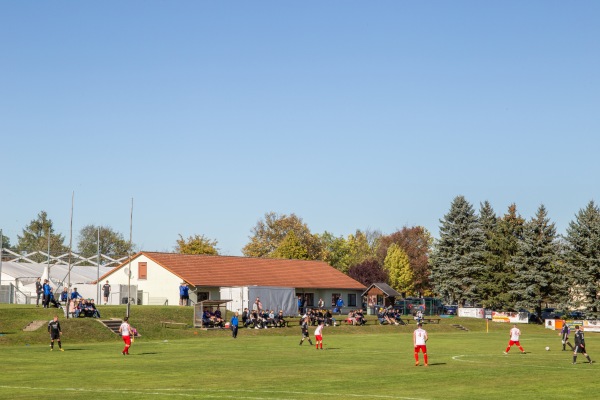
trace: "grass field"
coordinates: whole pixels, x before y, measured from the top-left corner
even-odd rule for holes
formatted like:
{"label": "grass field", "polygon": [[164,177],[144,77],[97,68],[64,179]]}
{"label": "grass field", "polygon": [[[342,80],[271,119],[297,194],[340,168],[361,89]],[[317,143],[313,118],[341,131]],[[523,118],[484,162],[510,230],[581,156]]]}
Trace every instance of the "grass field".
{"label": "grass field", "polygon": [[[199,331],[192,328],[181,330],[156,327],[154,322],[169,314],[172,320],[186,317],[190,311],[173,307],[169,309],[142,307],[132,310],[132,320],[144,336],[135,341],[129,357],[120,355],[123,341],[109,333],[104,339],[97,322],[85,319],[65,321],[63,331],[65,352],[49,351],[46,332],[25,333],[8,330],[7,326],[17,325],[20,318],[50,314],[48,310],[4,306],[0,308],[0,346],[3,367],[0,376],[0,398],[13,399],[52,398],[75,399],[219,398],[266,399],[519,399],[593,397],[597,387],[598,365],[584,364],[581,355],[576,366],[571,364],[571,353],[560,351],[560,340],[555,332],[531,325],[523,326],[522,344],[528,353],[522,356],[514,347],[508,356],[501,354],[508,340],[509,324],[490,324],[490,332],[486,334],[485,321],[469,319],[442,320],[442,324],[425,326],[431,335],[428,344],[430,367],[414,367],[411,333],[414,327],[376,326],[356,327],[326,327],[324,331],[324,351],[318,351],[306,343],[299,347],[300,330],[297,326],[282,329],[254,330],[241,329],[237,340],[232,339],[227,331]],[[591,358],[600,353],[600,335],[589,333],[586,337]],[[459,331],[452,327],[453,322],[468,326],[470,331]],[[123,309],[116,307],[111,312],[122,313]],[[99,334],[101,338],[82,337]]]}

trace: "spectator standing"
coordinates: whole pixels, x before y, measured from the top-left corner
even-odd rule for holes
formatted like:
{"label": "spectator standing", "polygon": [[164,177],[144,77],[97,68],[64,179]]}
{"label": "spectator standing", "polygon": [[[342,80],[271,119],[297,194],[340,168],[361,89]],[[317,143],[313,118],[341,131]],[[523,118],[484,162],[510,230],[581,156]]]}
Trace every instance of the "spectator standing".
{"label": "spectator standing", "polygon": [[323,349],[323,343],[322,333],[324,325],[324,321],[321,319],[318,324],[317,328],[315,330],[316,348],[317,350],[322,349]]}
{"label": "spectator standing", "polygon": [[49,308],[50,298],[52,291],[51,287],[50,287],[48,279],[44,279],[43,290],[43,307],[45,308]]}
{"label": "spectator standing", "polygon": [[413,333],[413,342],[414,350],[415,366],[419,366],[419,351],[423,352],[424,365],[428,367],[428,359],[427,352],[426,343],[428,339],[428,335],[426,331],[422,327],[422,323],[418,323],[417,328]]}
{"label": "spectator standing", "polygon": [[71,293],[71,300],[82,299],[82,297],[78,292],[76,286]]}
{"label": "spectator standing", "polygon": [[68,300],[68,296],[69,296],[68,292],[68,288],[66,287],[64,287],[62,292],[61,294],[60,301],[66,303]]}
{"label": "spectator standing", "polygon": [[297,299],[298,309],[299,315],[303,315],[303,299],[301,295],[298,295],[298,301]]}
{"label": "spectator standing", "polygon": [[63,347],[62,349],[61,338],[62,332],[60,324],[58,320],[58,316],[56,314],[53,319],[49,322],[48,327],[48,331],[50,334],[50,350],[53,351],[54,347],[54,341],[57,340],[60,351],[64,351]]}
{"label": "spectator standing", "polygon": [[103,285],[102,289],[103,291],[104,305],[107,305],[109,297],[111,290],[111,285],[110,285],[108,280],[105,281],[107,282]]}
{"label": "spectator standing", "polygon": [[232,336],[235,340],[237,338],[239,323],[239,313],[236,311],[234,315],[231,319],[230,325],[231,327],[232,332]]}
{"label": "spectator standing", "polygon": [[513,345],[516,345],[520,350],[522,354],[526,354],[525,353],[522,346],[520,345],[520,341],[519,341],[521,333],[516,324],[514,324],[512,329],[510,330],[509,335],[510,338],[509,343],[504,353],[506,356]]}
{"label": "spectator standing", "polygon": [[322,298],[320,298],[318,302],[318,307],[319,309],[323,309],[324,307],[324,302]]}
{"label": "spectator standing", "polygon": [[[37,298],[36,303],[36,307],[39,307],[40,296],[41,298],[43,294],[43,286],[41,282],[41,278],[38,277],[35,284],[36,286],[36,292]],[[43,303],[43,298],[42,300],[42,305]]]}
{"label": "spectator standing", "polygon": [[260,297],[257,297],[253,305],[253,310],[255,310],[260,313],[261,312],[263,308],[262,303],[259,298]]}
{"label": "spectator standing", "polygon": [[187,282],[182,282],[179,288],[180,300],[179,306],[186,306],[188,305],[189,295],[189,288],[186,283]]}
{"label": "spectator standing", "polygon": [[336,301],[336,311],[341,314],[342,310],[343,306],[344,308],[344,303],[342,298],[343,297],[339,296]]}
{"label": "spectator standing", "polygon": [[568,344],[572,351],[574,348],[570,342],[569,341],[569,337],[570,331],[569,327],[566,322],[563,318],[561,331],[558,335],[562,337],[561,338],[563,349],[561,350],[566,351],[566,345]]}
{"label": "spectator standing", "polygon": [[128,317],[125,317],[123,321],[123,322],[119,328],[119,333],[120,333],[125,344],[125,346],[122,352],[123,355],[129,355],[129,349],[131,345],[131,339],[132,329],[128,321]]}
{"label": "spectator standing", "polygon": [[587,353],[585,346],[585,342],[584,333],[580,326],[576,324],[575,329],[576,329],[575,334],[575,346],[573,356],[573,364],[576,364],[577,357],[578,353],[582,353],[586,358],[591,365],[593,362]]}

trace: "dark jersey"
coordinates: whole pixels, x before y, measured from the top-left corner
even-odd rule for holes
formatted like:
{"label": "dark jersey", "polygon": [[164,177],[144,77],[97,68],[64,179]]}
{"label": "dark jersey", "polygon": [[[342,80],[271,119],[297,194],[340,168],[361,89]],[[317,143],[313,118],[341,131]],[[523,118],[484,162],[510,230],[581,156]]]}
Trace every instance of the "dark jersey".
{"label": "dark jersey", "polygon": [[111,286],[109,284],[105,284],[104,286],[103,284],[103,290],[105,297],[106,295],[107,297],[110,292]]}
{"label": "dark jersey", "polygon": [[569,333],[569,329],[568,325],[564,324],[561,331],[561,335],[564,340],[566,340],[568,337]]}
{"label": "dark jersey", "polygon": [[61,332],[61,329],[59,321],[57,321],[51,320],[48,325],[48,332],[53,333],[57,333]]}
{"label": "dark jersey", "polygon": [[43,287],[41,283],[36,281],[36,293],[39,294],[43,292]]}
{"label": "dark jersey", "polygon": [[577,330],[575,334],[575,345],[577,346],[581,346],[585,347],[585,345],[584,332],[580,330]]}

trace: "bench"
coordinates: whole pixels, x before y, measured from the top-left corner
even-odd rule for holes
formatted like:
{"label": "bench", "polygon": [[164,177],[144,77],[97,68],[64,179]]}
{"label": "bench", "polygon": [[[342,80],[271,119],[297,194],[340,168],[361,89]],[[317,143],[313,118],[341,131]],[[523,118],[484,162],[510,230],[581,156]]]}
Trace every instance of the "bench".
{"label": "bench", "polygon": [[161,321],[161,326],[167,328],[177,328],[182,329],[187,328],[187,324],[185,323],[181,323],[166,321]]}
{"label": "bench", "polygon": [[368,322],[368,320],[364,319],[362,324],[357,324],[355,320],[348,318],[347,318],[342,321],[347,325],[366,325]]}
{"label": "bench", "polygon": [[434,324],[439,324],[441,319],[439,318],[422,318],[421,320],[424,322]]}

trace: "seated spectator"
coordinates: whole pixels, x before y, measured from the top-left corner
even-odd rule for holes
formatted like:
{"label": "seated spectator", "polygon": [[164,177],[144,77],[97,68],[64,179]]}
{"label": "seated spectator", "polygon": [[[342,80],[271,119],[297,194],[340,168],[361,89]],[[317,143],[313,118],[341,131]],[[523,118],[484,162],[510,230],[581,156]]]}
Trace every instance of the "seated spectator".
{"label": "seated spectator", "polygon": [[350,310],[348,314],[347,321],[347,323],[354,325],[356,324],[355,314],[353,310]]}
{"label": "seated spectator", "polygon": [[284,318],[283,311],[281,309],[275,317],[276,325],[280,327],[282,327],[286,325],[286,322]]}
{"label": "seated spectator", "polygon": [[68,299],[68,288],[66,287],[64,287],[60,297],[60,301],[66,304],[66,303]]}
{"label": "seated spectator", "polygon": [[360,309],[355,311],[355,316],[356,324],[359,325],[365,325],[366,323],[362,310],[361,311]]}
{"label": "seated spectator", "polygon": [[51,290],[49,297],[49,302],[48,307],[50,303],[54,306],[54,307],[59,308],[61,307],[59,303],[57,301],[54,296],[54,294]]}
{"label": "seated spectator", "polygon": [[274,310],[270,310],[269,314],[268,315],[268,324],[272,325],[274,328],[277,324],[275,319],[275,315]]}
{"label": "seated spectator", "polygon": [[71,317],[74,317],[75,315],[76,308],[78,301],[73,301],[69,303],[69,307],[68,312]]}
{"label": "seated spectator", "polygon": [[394,310],[390,306],[386,312],[386,314],[390,322],[396,325],[400,325],[399,324],[396,319],[396,314]]}
{"label": "seated spectator", "polygon": [[203,326],[213,326],[214,324],[214,322],[212,314],[210,310],[209,309],[205,309],[202,316],[202,322]]}
{"label": "seated spectator", "polygon": [[77,304],[75,311],[75,318],[77,318],[80,316],[85,316],[84,312],[85,306],[85,301],[83,300],[76,300]]}
{"label": "seated spectator", "polygon": [[326,310],[324,315],[325,325],[327,326],[334,325],[334,320],[332,312],[330,310]]}
{"label": "seated spectator", "polygon": [[377,316],[379,323],[382,325],[387,324],[385,323],[391,324],[391,322],[389,318],[385,309],[383,308],[379,308],[379,310]]}
{"label": "seated spectator", "polygon": [[85,316],[87,317],[96,318],[100,318],[100,314],[95,305],[94,299],[88,299],[88,300],[85,311]]}
{"label": "seated spectator", "polygon": [[224,320],[222,317],[222,315],[220,309],[217,308],[214,313],[213,316],[214,316],[214,320],[215,326],[222,327],[224,327]]}
{"label": "seated spectator", "polygon": [[249,315],[248,308],[244,308],[244,310],[242,314],[242,325],[245,327],[249,326],[248,325]]}

